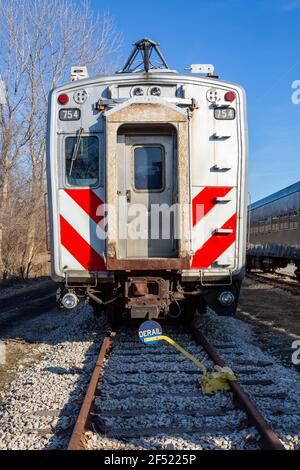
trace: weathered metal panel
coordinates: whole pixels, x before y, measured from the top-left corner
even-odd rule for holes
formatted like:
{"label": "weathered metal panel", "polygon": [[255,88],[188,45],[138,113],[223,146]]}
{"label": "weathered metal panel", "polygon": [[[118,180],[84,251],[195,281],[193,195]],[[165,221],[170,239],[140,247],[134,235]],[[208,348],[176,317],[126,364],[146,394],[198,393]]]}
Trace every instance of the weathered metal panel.
{"label": "weathered metal panel", "polygon": [[[185,219],[187,215],[183,207],[189,203],[189,164],[187,156],[188,154],[188,113],[176,108],[173,104],[165,103],[161,100],[147,98],[141,101],[134,99],[130,100],[105,114],[106,119],[107,137],[106,143],[107,163],[107,180],[110,183],[107,188],[107,202],[110,209],[108,215],[108,224],[109,230],[107,244],[107,253],[108,269],[118,269],[118,266],[124,266],[124,261],[111,263],[110,260],[118,258],[118,221],[116,216],[117,212],[113,208],[118,208],[118,174],[117,153],[118,139],[117,141],[118,130],[122,125],[136,123],[142,124],[157,123],[169,124],[174,125],[177,130],[177,169],[176,173],[178,176],[178,202],[181,206],[179,226],[181,231],[179,243],[179,258],[189,258],[189,241],[184,232],[184,228],[188,222]],[[168,269],[165,260],[161,265],[161,269]]]}
{"label": "weathered metal panel", "polygon": [[[71,83],[58,88],[51,93],[49,101],[49,109],[47,149],[47,167],[49,190],[49,202],[51,229],[52,269],[53,276],[56,280],[63,279],[60,240],[60,224],[59,191],[63,190],[59,176],[62,155],[56,150],[57,135],[75,135],[81,126],[88,132],[102,133],[106,138],[106,155],[109,159],[105,176],[109,182],[106,188],[105,177],[103,182],[108,202],[117,207],[116,183],[117,179],[116,150],[116,138],[119,127],[124,123],[170,123],[176,128],[178,136],[178,173],[180,181],[178,198],[182,205],[181,214],[181,240],[179,257],[184,260],[191,258],[192,246],[192,209],[186,214],[186,204],[192,203],[192,198],[201,188],[213,186],[220,187],[231,186],[236,188],[237,236],[235,247],[236,264],[233,275],[237,275],[243,271],[246,239],[247,199],[248,195],[246,178],[247,170],[247,128],[244,91],[239,86],[211,78],[199,77],[169,73],[152,72],[148,74],[130,74],[96,77]],[[213,107],[207,100],[207,91],[212,88],[218,89],[222,94],[230,90],[236,91],[237,99],[233,105],[236,111],[236,120],[228,122],[215,122],[213,115]],[[75,107],[74,96],[75,92],[82,89],[87,90],[87,102],[78,106],[81,110],[81,121],[71,122],[60,122],[58,118],[59,106],[57,102],[58,95],[63,92],[70,96],[70,107]],[[112,260],[116,259],[118,238],[116,214],[110,212],[108,221],[109,237],[104,257]],[[229,270],[210,267],[201,271],[203,276],[227,275]],[[142,86],[147,97],[138,99],[131,97],[131,89],[136,86]],[[230,171],[211,171],[215,163],[227,164],[226,158],[232,166]],[[155,98],[148,95],[150,88],[157,84],[162,90],[161,98]],[[195,277],[200,275],[200,269],[187,269],[185,273]],[[105,103],[106,113],[101,112],[96,105],[100,98]],[[216,140],[214,135],[225,138],[230,133],[231,139]],[[82,268],[82,277],[90,276],[89,272]],[[189,107],[192,101],[196,104],[191,114]]]}
{"label": "weathered metal panel", "polygon": [[[174,176],[177,169],[177,157],[174,151],[173,135],[140,135],[119,138],[118,151],[118,171],[119,175],[118,190],[119,199],[118,210],[118,223],[121,230],[124,226],[126,233],[118,234],[118,258],[160,258],[177,257],[177,249],[174,238],[178,231],[176,221],[171,221],[164,212],[164,223],[170,230],[164,238],[159,231],[159,220],[154,221],[155,207],[165,205],[171,208],[177,201],[177,180]],[[135,178],[134,153],[136,148],[147,146],[158,147],[162,156],[161,167],[162,187],[157,190],[139,190],[135,188]],[[158,233],[154,233],[154,226]]]}
{"label": "weathered metal panel", "polygon": [[140,271],[148,271],[177,270],[190,269],[190,259],[191,258],[187,257],[182,259],[174,258],[154,258],[150,259],[130,260],[125,260],[114,258],[107,258],[107,269],[113,271],[129,271],[133,270]]}

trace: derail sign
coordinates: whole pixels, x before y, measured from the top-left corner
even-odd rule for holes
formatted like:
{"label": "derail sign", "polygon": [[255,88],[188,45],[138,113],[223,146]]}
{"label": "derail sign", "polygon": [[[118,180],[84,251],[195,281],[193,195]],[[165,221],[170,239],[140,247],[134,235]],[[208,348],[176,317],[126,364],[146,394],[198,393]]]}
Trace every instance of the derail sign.
{"label": "derail sign", "polygon": [[160,324],[154,321],[145,321],[139,328],[139,337],[142,343],[147,344],[153,344],[157,342],[157,339],[152,341],[149,341],[145,342],[145,339],[157,338],[158,336],[162,336],[162,328]]}

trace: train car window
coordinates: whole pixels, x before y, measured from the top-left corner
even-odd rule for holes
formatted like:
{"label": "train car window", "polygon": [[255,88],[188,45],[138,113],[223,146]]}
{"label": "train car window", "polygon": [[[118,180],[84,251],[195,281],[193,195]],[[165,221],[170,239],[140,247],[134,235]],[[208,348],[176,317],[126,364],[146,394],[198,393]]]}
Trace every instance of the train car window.
{"label": "train car window", "polygon": [[164,153],[162,147],[156,146],[139,146],[134,148],[134,186],[136,190],[161,191],[163,190],[164,182]]}
{"label": "train car window", "polygon": [[298,215],[296,211],[292,213],[291,212],[290,219],[290,229],[297,229],[298,227]]}
{"label": "train car window", "polygon": [[69,185],[81,187],[94,187],[98,185],[99,181],[99,139],[95,136],[82,136],[80,137],[74,136],[66,138],[65,143],[66,167],[66,180]]}

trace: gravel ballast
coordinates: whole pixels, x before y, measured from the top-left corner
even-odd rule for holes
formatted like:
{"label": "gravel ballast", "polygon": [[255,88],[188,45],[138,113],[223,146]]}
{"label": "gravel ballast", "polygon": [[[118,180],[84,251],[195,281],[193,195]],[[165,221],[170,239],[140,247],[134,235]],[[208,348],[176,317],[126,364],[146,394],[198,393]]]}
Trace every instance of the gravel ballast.
{"label": "gravel ballast", "polygon": [[[15,334],[22,337],[22,340],[33,345],[28,355],[16,365],[16,377],[7,390],[1,392],[2,403],[0,409],[0,449],[53,449],[66,448],[86,390],[99,351],[99,347],[105,331],[105,323],[103,318],[96,319],[88,307],[82,305],[72,312],[52,311],[27,322],[23,329],[15,326]],[[4,339],[9,343],[9,338],[14,337],[14,331],[8,331]],[[40,358],[31,363],[31,356]]]}
{"label": "gravel ballast", "polygon": [[[88,432],[85,436],[85,446],[90,449],[155,449],[160,450],[241,449],[259,449],[258,431],[248,425],[245,412],[235,409],[229,393],[221,393],[212,397],[203,396],[199,384],[201,373],[196,367],[170,346],[162,343],[148,347],[140,343],[137,334],[137,328],[122,328],[113,339],[113,353],[107,361],[103,376],[99,386],[100,394],[96,401],[95,423],[105,432]],[[67,447],[99,350],[106,328],[104,317],[95,318],[90,308],[81,304],[74,312],[52,311],[26,322],[26,327],[17,326],[6,334],[5,340],[18,337],[32,347],[26,356],[16,364],[15,378],[1,394],[2,403],[0,409],[0,449],[62,449]],[[235,318],[223,318],[210,313],[197,319],[197,324],[224,360],[236,373],[239,381],[265,418],[278,434],[287,449],[300,449],[300,395],[299,372],[284,365],[257,345],[253,326]],[[191,336],[184,329],[164,326],[164,331],[176,340],[201,361],[206,355],[201,347],[191,340]],[[213,364],[206,357],[205,363],[210,371]]]}
{"label": "gravel ballast", "polygon": [[[227,391],[212,397],[203,396],[198,384],[201,375],[195,366],[166,344],[159,344],[148,347],[140,343],[135,330],[121,331],[113,340],[113,353],[107,362],[103,378],[99,387],[100,395],[96,400],[95,423],[103,432],[87,432],[86,437],[86,446],[90,449],[155,449],[159,450],[242,449],[260,449],[260,437],[255,429],[247,425],[247,418],[244,412],[234,409],[231,397]],[[220,317],[210,312],[206,315],[198,318],[196,323],[225,361],[236,373],[239,381],[266,420],[278,434],[287,449],[299,449],[300,441],[300,414],[296,411],[299,407],[300,386],[298,372],[284,366],[271,355],[261,350],[257,345],[252,326],[237,319]],[[165,333],[172,337],[198,358],[202,359],[205,355],[200,346],[193,342],[190,335],[173,328],[164,327]],[[206,357],[205,364],[211,371],[212,363]]]}

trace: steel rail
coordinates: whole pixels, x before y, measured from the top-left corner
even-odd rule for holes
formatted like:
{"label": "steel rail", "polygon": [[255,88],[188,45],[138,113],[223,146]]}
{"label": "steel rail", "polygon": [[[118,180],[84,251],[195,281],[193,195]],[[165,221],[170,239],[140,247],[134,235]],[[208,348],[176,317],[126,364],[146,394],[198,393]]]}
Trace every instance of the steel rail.
{"label": "steel rail", "polygon": [[83,402],[68,446],[68,450],[76,451],[77,450],[85,450],[84,445],[83,438],[84,434],[88,427],[92,410],[94,405],[95,398],[100,376],[104,366],[104,362],[112,347],[111,330],[108,330],[101,346],[100,352],[97,360],[96,365]]}
{"label": "steel rail", "polygon": [[300,284],[295,277],[295,282],[286,278],[283,275],[281,278],[275,277],[269,277],[261,273],[247,273],[247,277],[252,280],[259,282],[263,284],[269,284],[291,293],[294,295],[299,295],[300,293]]}
{"label": "steel rail", "polygon": [[[82,405],[68,446],[68,450],[85,450],[84,441],[84,434],[89,427],[98,385],[101,373],[103,371],[105,359],[111,351],[112,345],[112,332],[109,328],[103,341],[93,374]],[[230,386],[236,402],[236,406],[243,408],[252,424],[256,427],[262,438],[263,448],[270,450],[286,450],[278,437],[259,412],[249,397],[237,382],[229,381]],[[202,333],[193,326],[190,331],[197,343],[202,346],[214,363],[222,368],[226,366],[224,361],[212,347]]]}
{"label": "steel rail", "polygon": [[[257,429],[262,437],[264,450],[285,450],[284,446],[276,434],[264,419],[248,396],[237,382],[229,381],[231,389],[238,403],[246,412],[250,420]],[[191,331],[197,343],[201,345],[215,364],[221,367],[226,367],[225,363],[218,354],[212,347],[202,333],[194,327],[192,327]]]}

